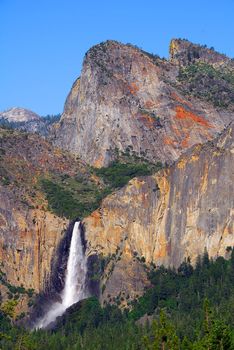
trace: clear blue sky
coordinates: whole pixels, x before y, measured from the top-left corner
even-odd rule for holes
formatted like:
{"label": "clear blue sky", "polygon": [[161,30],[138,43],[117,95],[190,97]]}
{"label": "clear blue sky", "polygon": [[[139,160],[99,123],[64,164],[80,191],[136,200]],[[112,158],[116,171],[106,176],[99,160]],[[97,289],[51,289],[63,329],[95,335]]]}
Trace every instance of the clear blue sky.
{"label": "clear blue sky", "polygon": [[18,106],[28,108],[42,115],[62,112],[65,99],[73,82],[80,74],[84,54],[92,45],[108,39],[114,39],[122,42],[135,44],[150,52],[156,53],[163,57],[168,57],[168,46],[171,38],[176,37],[186,38],[194,42],[213,46],[217,50],[234,58],[234,0],[140,0],[44,0],[0,0],[0,110],[4,110],[13,106]]}

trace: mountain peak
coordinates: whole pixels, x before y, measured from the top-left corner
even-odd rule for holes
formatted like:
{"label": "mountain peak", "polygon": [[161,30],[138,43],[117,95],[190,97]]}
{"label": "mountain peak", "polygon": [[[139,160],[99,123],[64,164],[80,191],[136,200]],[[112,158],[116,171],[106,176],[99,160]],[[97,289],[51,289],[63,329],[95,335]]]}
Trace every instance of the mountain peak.
{"label": "mountain peak", "polygon": [[39,120],[40,118],[40,116],[33,112],[27,109],[18,107],[14,107],[4,112],[0,112],[0,118],[3,118],[9,121],[10,122],[26,122],[34,120]]}
{"label": "mountain peak", "polygon": [[196,62],[197,61],[203,62],[211,64],[221,64],[229,62],[230,60],[226,55],[218,53],[213,48],[209,48],[205,45],[195,44],[185,39],[172,39],[170,43],[170,47],[169,51],[170,55],[170,61],[176,64],[183,65],[188,65]]}

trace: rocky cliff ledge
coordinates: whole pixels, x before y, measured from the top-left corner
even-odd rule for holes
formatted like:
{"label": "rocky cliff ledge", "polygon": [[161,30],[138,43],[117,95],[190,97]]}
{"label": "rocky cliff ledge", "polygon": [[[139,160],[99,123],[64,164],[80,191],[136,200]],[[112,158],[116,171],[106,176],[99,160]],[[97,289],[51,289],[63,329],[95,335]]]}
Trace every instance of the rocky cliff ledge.
{"label": "rocky cliff ledge", "polygon": [[146,264],[178,266],[184,259],[189,257],[194,264],[198,254],[203,254],[205,247],[211,257],[225,256],[227,246],[233,246],[234,242],[233,200],[234,186],[233,168],[234,160],[234,126],[233,124],[216,139],[202,146],[198,145],[184,155],[172,166],[152,176],[133,179],[122,189],[106,198],[103,202],[101,208],[85,219],[86,236],[88,240],[88,250],[90,255],[95,254],[106,258],[107,262],[103,277],[103,299],[107,300],[124,292],[123,300],[129,294],[131,298],[141,294],[146,284]]}
{"label": "rocky cliff ledge", "polygon": [[[214,63],[229,65],[233,68],[230,59],[211,50],[182,40],[173,40],[170,47],[171,57],[169,61],[148,53],[131,45],[126,45],[113,41],[107,41],[91,48],[85,56],[81,77],[76,80],[66,101],[64,111],[60,123],[55,127],[54,144],[78,154],[83,160],[96,167],[106,166],[115,159],[116,153],[127,152],[140,156],[152,162],[158,161],[170,163],[177,159],[182,153],[195,144],[202,143],[215,137],[233,118],[232,108],[234,100],[233,89],[214,68]],[[182,78],[178,63],[183,61],[184,65],[196,62],[208,62],[209,66],[198,67],[198,71],[203,70],[195,83],[197,87],[194,92],[194,84],[190,77],[198,74],[196,68],[191,71],[188,76],[184,73]],[[219,96],[223,95],[230,97],[227,104],[220,103],[218,107],[213,104],[219,100],[216,96],[217,84],[221,86]],[[211,69],[216,79],[211,81],[207,69]],[[216,85],[214,92],[209,88]]]}

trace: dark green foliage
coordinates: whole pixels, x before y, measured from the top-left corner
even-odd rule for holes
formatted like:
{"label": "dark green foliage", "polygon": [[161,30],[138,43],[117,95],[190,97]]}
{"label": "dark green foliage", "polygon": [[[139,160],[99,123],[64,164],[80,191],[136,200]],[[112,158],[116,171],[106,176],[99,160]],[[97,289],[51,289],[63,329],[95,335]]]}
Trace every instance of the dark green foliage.
{"label": "dark green foliage", "polygon": [[[152,269],[148,275],[154,287],[150,289],[136,302],[132,311],[130,312],[129,317],[135,320],[146,314],[150,315],[154,314],[157,308],[167,308],[176,322],[179,335],[185,335],[191,338],[194,338],[194,329],[200,326],[200,320],[202,319],[203,301],[207,296],[218,312],[225,321],[233,327],[234,325],[234,319],[229,313],[234,311],[233,301],[234,299],[234,271],[233,267],[234,253],[232,249],[231,260],[226,260],[221,257],[214,261],[209,259],[207,252],[204,253],[203,257],[198,259],[195,268],[191,266],[189,261],[182,263],[177,272],[174,270],[161,267],[158,269]],[[226,308],[228,308],[230,312],[226,313]]]}
{"label": "dark green foliage", "polygon": [[19,314],[16,319],[18,320],[22,319],[26,316],[25,312],[23,312]]}
{"label": "dark green foliage", "polygon": [[44,122],[48,125],[53,124],[59,121],[61,116],[61,114],[51,115],[48,114],[48,115],[42,117]]}
{"label": "dark green foliage", "polygon": [[100,325],[102,325],[106,323],[110,323],[114,324],[117,322],[122,323],[125,318],[121,311],[115,306],[109,306],[105,308],[102,308],[99,302],[94,296],[90,298],[85,300],[81,304],[81,306],[78,311],[71,312],[63,317],[59,323],[56,329],[57,331],[62,330],[64,334],[68,335],[72,332],[79,332],[82,334],[84,333],[85,329],[93,327],[96,328]]}
{"label": "dark green foliage", "polygon": [[134,177],[141,176],[149,175],[158,170],[162,166],[160,164],[153,166],[146,162],[130,163],[122,163],[119,161],[114,161],[109,167],[105,168],[96,169],[94,170],[97,175],[103,178],[106,183],[112,188],[118,188],[122,187],[128,183],[128,181]]}
{"label": "dark green foliage", "polygon": [[159,55],[145,51],[141,48],[136,45],[130,44],[132,43],[127,43],[126,45],[130,47],[132,47],[142,52],[142,54],[143,54],[149,57],[153,62],[153,63],[157,65],[162,60]]}
{"label": "dark green foliage", "polygon": [[5,176],[7,177],[4,177],[0,180],[2,180],[2,184],[6,186],[8,186],[10,184],[10,180],[9,177]]}
{"label": "dark green foliage", "polygon": [[144,108],[139,108],[139,112],[143,114],[145,114],[152,118],[154,118],[157,123],[157,126],[160,127],[161,127],[160,118],[156,113],[151,111]]}
{"label": "dark green foliage", "polygon": [[181,89],[185,92],[199,98],[212,102],[215,106],[220,107],[228,107],[229,105],[234,103],[234,70],[230,68],[224,68],[220,69],[216,68],[206,63],[198,62],[189,65],[180,69],[178,79],[181,83]]}
{"label": "dark green foliage", "polygon": [[72,219],[72,218],[76,218],[78,215],[79,209],[81,209],[80,204],[75,201],[73,197],[72,192],[70,192],[64,189],[59,185],[55,183],[50,180],[42,180],[41,183],[43,191],[46,193],[46,198],[48,201],[49,205],[49,209],[53,210],[57,215],[66,217]]}
{"label": "dark green foliage", "polygon": [[103,179],[104,183],[103,187],[97,187],[97,185],[81,176],[73,177],[66,175],[49,179],[41,179],[40,185],[46,196],[50,210],[60,216],[72,219],[79,217],[82,218],[88,215],[93,211],[98,208],[102,199],[109,194],[115,189],[124,186],[131,179],[136,176],[150,175],[161,168],[161,163],[153,164],[128,156],[128,162],[123,163],[119,161],[114,162],[107,168],[98,169],[94,168],[92,170],[96,175]]}
{"label": "dark green foliage", "polygon": [[155,349],[162,350],[160,349],[169,350],[179,350],[180,344],[179,346],[180,342],[178,336],[176,335],[176,331],[174,325],[170,322],[168,320],[164,311],[160,311],[160,316],[158,321],[154,321],[152,325],[153,337],[153,341],[149,338],[145,337],[144,339],[145,345],[147,350],[157,350]]}
{"label": "dark green foliage", "polygon": [[76,217],[82,218],[90,213],[96,209],[99,205],[103,197],[109,193],[105,188],[103,191],[99,191],[97,187],[92,184],[87,183],[83,183],[79,180],[74,179],[69,177],[65,179],[65,183],[56,179],[55,180],[45,179],[41,179],[41,187],[45,194],[49,205],[49,209],[55,213],[59,216],[64,217],[71,219],[78,218]]}
{"label": "dark green foliage", "polygon": [[[119,160],[113,163],[109,167],[99,169],[95,168],[89,169],[89,173],[86,174],[80,173],[74,176],[70,176],[67,174],[59,175],[54,174],[49,177],[51,178],[42,178],[40,181],[40,189],[45,193],[49,209],[57,215],[69,219],[82,218],[88,215],[99,207],[102,199],[112,192],[114,189],[122,187],[131,179],[136,176],[149,175],[161,169],[162,163],[152,164],[134,155],[127,154],[121,154],[120,157],[117,151],[117,156]],[[100,177],[100,183],[98,184],[91,179],[90,172]]]}
{"label": "dark green foliage", "polygon": [[[76,305],[71,307],[67,313],[59,319],[55,330],[51,331],[40,330],[30,333],[23,329],[12,325],[9,318],[5,314],[0,312],[0,348],[4,350],[13,349],[66,350],[70,349],[101,350],[143,350],[147,349],[166,350],[234,350],[233,344],[234,336],[233,326],[234,322],[234,281],[233,277],[234,261],[234,250],[232,250],[230,260],[226,260],[220,257],[215,261],[210,260],[206,252],[198,261],[194,269],[188,261],[184,262],[177,271],[161,267],[157,270],[152,268],[150,277],[153,287],[149,290],[134,304],[131,312],[122,312],[115,306],[108,305],[102,308],[97,299],[93,297],[83,301]],[[153,315],[155,319],[152,324],[148,324],[141,326],[137,325],[135,321],[147,313]]]}

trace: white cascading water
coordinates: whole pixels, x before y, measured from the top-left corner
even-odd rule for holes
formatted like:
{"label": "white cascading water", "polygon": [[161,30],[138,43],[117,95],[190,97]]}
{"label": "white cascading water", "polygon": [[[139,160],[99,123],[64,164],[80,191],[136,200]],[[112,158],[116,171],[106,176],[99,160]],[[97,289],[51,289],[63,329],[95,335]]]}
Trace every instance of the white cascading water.
{"label": "white cascading water", "polygon": [[87,297],[87,295],[85,283],[86,279],[87,267],[85,255],[83,252],[83,247],[81,237],[80,222],[75,222],[72,234],[66,273],[64,290],[61,293],[61,303],[57,302],[52,305],[49,310],[44,317],[37,322],[35,328],[44,328],[48,326],[51,322],[55,321],[57,317],[62,315],[68,307],[81,300]]}

